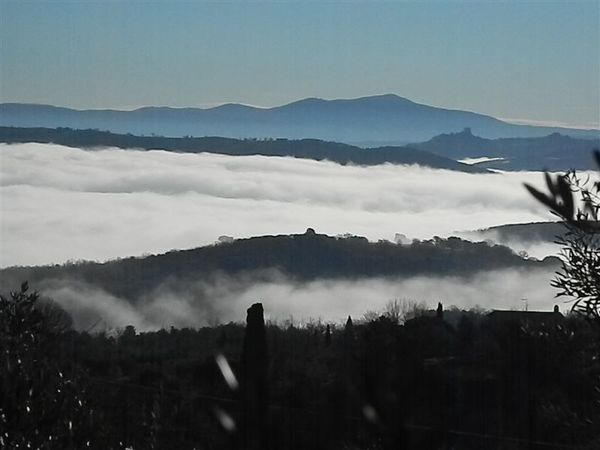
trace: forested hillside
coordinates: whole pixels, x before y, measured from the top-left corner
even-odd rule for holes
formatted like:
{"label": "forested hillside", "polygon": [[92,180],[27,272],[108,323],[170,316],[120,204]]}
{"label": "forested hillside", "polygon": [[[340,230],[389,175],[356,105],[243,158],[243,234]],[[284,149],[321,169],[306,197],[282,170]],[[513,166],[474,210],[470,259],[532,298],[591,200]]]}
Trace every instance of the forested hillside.
{"label": "forested hillside", "polygon": [[271,269],[275,269],[286,275],[301,280],[310,280],[320,278],[345,278],[425,275],[429,274],[448,275],[467,275],[491,269],[518,268],[555,267],[559,262],[552,257],[541,261],[521,258],[505,246],[491,246],[483,242],[475,243],[456,238],[415,241],[409,245],[401,245],[385,241],[372,243],[361,237],[337,238],[315,233],[309,229],[305,234],[257,237],[188,250],[172,251],[164,254],[129,258],[102,263],[84,262],[50,266],[6,268],[0,271],[0,276],[4,282],[17,283],[27,280],[36,285],[45,280],[64,279],[83,281],[99,287],[110,293],[133,301],[170,278],[189,281],[204,279],[216,274],[232,275]]}

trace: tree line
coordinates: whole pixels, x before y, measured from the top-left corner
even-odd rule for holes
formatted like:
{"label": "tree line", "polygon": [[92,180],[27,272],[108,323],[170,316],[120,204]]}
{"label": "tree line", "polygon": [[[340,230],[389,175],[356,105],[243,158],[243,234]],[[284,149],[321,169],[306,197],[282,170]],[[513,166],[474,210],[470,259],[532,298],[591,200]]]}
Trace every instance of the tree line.
{"label": "tree line", "polygon": [[23,287],[0,301],[0,330],[2,342],[0,436],[4,448],[125,449],[222,449],[482,449],[598,448],[600,413],[595,389],[600,369],[596,329],[580,317],[546,314],[544,320],[529,320],[526,313],[517,313],[512,320],[498,320],[483,311],[461,311],[440,306],[435,311],[417,308],[407,312],[392,302],[387,310],[358,320],[349,317],[344,324],[314,322],[300,326],[292,322],[276,324],[264,321],[262,304],[250,306],[246,323],[230,323],[216,326],[139,332],[130,326],[116,333],[73,331],[67,313]]}

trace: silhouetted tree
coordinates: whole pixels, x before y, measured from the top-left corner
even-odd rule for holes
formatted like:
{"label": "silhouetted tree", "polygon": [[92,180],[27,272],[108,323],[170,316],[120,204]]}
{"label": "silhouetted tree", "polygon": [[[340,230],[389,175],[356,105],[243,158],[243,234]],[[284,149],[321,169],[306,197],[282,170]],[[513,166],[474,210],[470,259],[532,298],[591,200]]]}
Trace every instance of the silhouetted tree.
{"label": "silhouetted tree", "polygon": [[[556,240],[562,246],[560,255],[561,266],[551,284],[560,290],[557,296],[570,297],[573,302],[572,311],[584,317],[593,324],[597,335],[600,330],[600,181],[590,182],[590,178],[582,178],[574,170],[563,175],[552,176],[546,172],[545,176],[548,193],[544,193],[526,184],[528,191],[539,201],[550,208],[551,212],[560,218],[567,228],[567,232]],[[598,380],[600,376],[600,369],[597,365],[599,350],[597,338],[590,348],[585,363],[590,365],[589,374]],[[595,410],[596,421],[586,419],[595,437],[591,447],[597,446],[600,441],[600,414]],[[594,151],[594,157],[600,170],[600,151]],[[589,388],[588,395],[594,392]],[[576,426],[582,426],[580,421]],[[532,415],[536,413],[532,408]],[[595,391],[599,390],[597,385]]]}
{"label": "silhouetted tree", "polygon": [[243,346],[242,362],[243,366],[243,396],[244,418],[244,439],[243,448],[250,450],[264,450],[268,448],[267,412],[268,400],[268,382],[267,378],[268,360],[266,336],[262,304],[256,302],[247,310],[246,329]]}
{"label": "silhouetted tree", "polygon": [[[562,262],[561,267],[551,285],[560,289],[558,296],[566,296],[574,299],[572,309],[600,326],[600,181],[590,183],[589,179],[582,179],[575,171],[566,174],[553,177],[547,173],[545,175],[548,193],[543,193],[529,185],[524,185],[534,197],[550,208],[553,213],[563,220],[568,230],[566,234],[558,239],[558,243],[562,245],[561,258]],[[600,152],[593,153],[600,169]]]}
{"label": "silhouetted tree", "polygon": [[438,302],[436,313],[436,318],[439,320],[443,320],[443,306],[441,302]]}
{"label": "silhouetted tree", "polygon": [[59,365],[58,342],[69,321],[57,305],[41,302],[37,292],[29,293],[28,283],[22,283],[20,291],[10,293],[9,297],[0,296],[0,431],[0,448],[70,449],[96,446],[93,429],[93,411],[86,401],[84,387],[76,371]]}

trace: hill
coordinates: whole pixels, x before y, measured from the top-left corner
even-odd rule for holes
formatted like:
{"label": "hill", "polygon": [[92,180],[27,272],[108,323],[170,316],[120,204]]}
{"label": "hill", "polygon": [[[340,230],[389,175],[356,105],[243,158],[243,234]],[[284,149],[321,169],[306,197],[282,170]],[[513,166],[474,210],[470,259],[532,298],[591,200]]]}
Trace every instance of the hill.
{"label": "hill", "polygon": [[496,244],[507,246],[520,254],[524,253],[537,258],[543,258],[551,255],[555,255],[559,254],[561,246],[556,243],[558,239],[566,236],[567,229],[562,222],[536,222],[532,223],[509,224],[491,227],[483,229],[470,231],[456,232],[457,235],[468,240],[484,240]]}
{"label": "hill", "polygon": [[552,243],[556,241],[557,237],[565,235],[567,229],[562,222],[531,222],[533,223],[509,224],[496,226],[470,232],[471,236],[480,239],[491,239],[502,243],[514,241],[533,242],[543,242]]}
{"label": "hill", "polygon": [[489,157],[501,159],[477,164],[483,167],[504,170],[536,170],[567,171],[572,169],[583,170],[589,170],[597,168],[591,151],[600,148],[600,139],[580,139],[557,133],[541,137],[487,139],[473,134],[471,129],[467,128],[461,132],[439,135],[426,142],[410,145],[416,148],[454,159]]}
{"label": "hill", "polygon": [[155,134],[174,137],[191,136],[222,136],[240,138],[282,137],[292,139],[310,138],[356,144],[368,142],[378,147],[383,142],[397,144],[423,141],[443,133],[456,132],[470,126],[476,134],[489,138],[510,137],[538,137],[558,132],[572,136],[591,138],[600,136],[599,130],[584,130],[511,124],[486,115],[465,111],[439,108],[414,102],[396,95],[389,94],[352,99],[327,100],[311,98],[272,108],[259,108],[237,104],[228,104],[213,108],[186,108],[146,107],[130,111],[108,110],[78,110],[46,105],[9,103],[0,104],[0,126],[58,128],[97,129],[120,133],[129,133],[143,135]]}
{"label": "hill", "polygon": [[256,237],[188,250],[182,250],[138,258],[134,257],[102,263],[90,262],[63,265],[30,267],[13,267],[0,270],[0,278],[3,286],[16,286],[25,279],[34,287],[51,280],[81,281],[101,288],[109,293],[135,302],[165,282],[181,282],[206,280],[219,275],[237,275],[254,273],[258,282],[262,272],[274,269],[294,279],[301,280],[328,279],[354,279],[364,277],[411,276],[418,275],[469,275],[482,271],[505,268],[519,268],[554,267],[556,260],[549,258],[542,261],[523,259],[504,246],[491,246],[483,242],[475,243],[456,238],[415,241],[410,245],[399,245],[385,241],[372,244],[360,236],[342,239],[314,233],[310,228],[305,234]]}
{"label": "hill", "polygon": [[232,155],[252,155],[285,156],[318,160],[327,160],[341,164],[374,165],[386,163],[410,165],[415,164],[428,167],[475,173],[485,173],[486,169],[461,163],[426,151],[405,147],[387,147],[364,149],[350,145],[311,139],[293,140],[283,139],[269,140],[239,139],[216,137],[186,138],[173,138],[150,136],[121,135],[94,130],[75,130],[64,128],[57,129],[0,127],[0,142],[9,143],[23,143],[28,142],[51,143],[80,148],[105,147],[149,149],[194,153],[205,152]]}

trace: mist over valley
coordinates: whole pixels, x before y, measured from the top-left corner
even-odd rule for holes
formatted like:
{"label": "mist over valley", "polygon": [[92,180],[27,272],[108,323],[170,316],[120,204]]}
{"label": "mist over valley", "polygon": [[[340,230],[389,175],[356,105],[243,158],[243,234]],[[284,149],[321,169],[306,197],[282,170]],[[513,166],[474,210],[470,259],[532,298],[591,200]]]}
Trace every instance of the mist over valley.
{"label": "mist over valley", "polygon": [[[533,307],[549,310],[556,302],[547,283],[558,263],[525,259],[515,253],[525,250],[540,260],[556,252],[558,248],[539,236],[475,230],[506,223],[539,222],[552,216],[526,192],[521,183],[543,184],[541,172],[469,173],[409,165],[386,164],[371,166],[340,165],[334,162],[261,155],[235,156],[206,153],[179,153],[108,148],[80,149],[50,144],[1,144],[2,229],[12,237],[3,241],[1,280],[11,287],[26,279],[45,295],[54,299],[71,314],[80,330],[99,323],[108,329],[133,324],[141,330],[172,326],[200,326],[219,321],[240,320],[245,303],[261,299],[273,320],[341,320],[349,311],[358,316],[381,307],[394,298],[435,306],[438,300],[457,307],[522,308],[525,297]],[[494,241],[513,247],[494,247]],[[449,237],[460,236],[480,244]],[[304,233],[311,227],[317,234]]]}
{"label": "mist over valley", "polygon": [[0,449],[103,450],[600,450],[600,1],[555,1],[85,1],[57,0],[42,2],[0,0]]}
{"label": "mist over valley", "polygon": [[138,151],[110,149],[87,151],[53,145],[31,144],[1,145],[2,229],[11,239],[3,239],[2,266],[62,263],[68,260],[103,260],[194,247],[214,243],[220,235],[238,238],[269,234],[294,234],[310,228],[333,236],[346,233],[363,236],[373,241],[381,239],[394,241],[396,234],[404,234],[407,240],[449,236],[459,231],[473,230],[509,223],[537,222],[552,219],[550,213],[524,190],[523,181],[543,187],[543,178],[539,172],[520,172],[496,174],[472,174],[414,166],[382,165],[369,167],[343,166],[334,163],[279,157],[168,153],[163,151]]}

